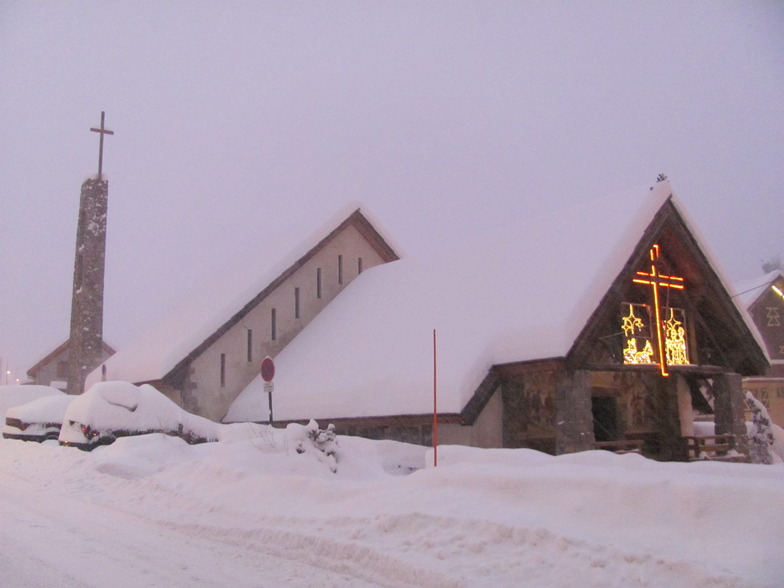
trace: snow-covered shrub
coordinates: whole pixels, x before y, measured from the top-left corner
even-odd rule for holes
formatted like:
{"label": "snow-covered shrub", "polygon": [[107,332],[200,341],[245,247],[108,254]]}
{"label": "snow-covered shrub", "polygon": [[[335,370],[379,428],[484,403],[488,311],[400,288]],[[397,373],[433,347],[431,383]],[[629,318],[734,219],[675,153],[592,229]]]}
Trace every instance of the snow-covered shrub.
{"label": "snow-covered shrub", "polygon": [[288,425],[286,429],[286,442],[288,447],[293,449],[299,454],[310,454],[320,461],[327,464],[333,473],[337,471],[337,441],[333,424],[329,424],[327,429],[320,429],[316,421],[312,419],[304,426],[294,423]]}
{"label": "snow-covered shrub", "polygon": [[781,458],[774,452],[774,444],[775,440],[769,414],[765,406],[747,391],[745,395],[747,405],[752,413],[752,430],[749,436],[750,457],[752,463],[761,464],[769,464],[781,462]]}

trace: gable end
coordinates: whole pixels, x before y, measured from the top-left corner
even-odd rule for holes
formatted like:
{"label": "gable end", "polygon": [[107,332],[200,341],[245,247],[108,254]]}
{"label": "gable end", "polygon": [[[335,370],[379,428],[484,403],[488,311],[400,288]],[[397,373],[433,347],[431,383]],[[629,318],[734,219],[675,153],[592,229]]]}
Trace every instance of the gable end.
{"label": "gable end", "polygon": [[247,303],[212,334],[177,363],[162,379],[165,383],[179,388],[188,373],[188,366],[207,349],[236,325],[273,292],[347,228],[354,227],[358,232],[369,244],[384,262],[394,261],[400,258],[362,213],[360,209],[357,209],[301,257],[284,271],[267,286]]}
{"label": "gable end", "polygon": [[765,356],[738,309],[670,197],[658,211],[638,242],[627,262],[587,322],[568,355],[568,365],[615,369],[626,368],[619,352],[621,348],[620,310],[623,303],[634,300],[637,293],[632,281],[636,273],[650,264],[648,257],[652,247],[660,244],[668,270],[683,278],[684,288],[681,292],[666,293],[676,300],[675,305],[684,307],[689,323],[691,364],[721,366],[745,375],[762,373],[767,363]]}

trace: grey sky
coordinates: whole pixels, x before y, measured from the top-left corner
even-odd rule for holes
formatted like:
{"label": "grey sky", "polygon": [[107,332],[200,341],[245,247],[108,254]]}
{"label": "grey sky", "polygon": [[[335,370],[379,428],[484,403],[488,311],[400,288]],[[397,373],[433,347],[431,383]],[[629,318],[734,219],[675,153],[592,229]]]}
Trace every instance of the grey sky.
{"label": "grey sky", "polygon": [[104,166],[110,182],[105,337],[117,348],[237,255],[264,256],[252,247],[257,234],[295,225],[300,214],[329,216],[351,199],[366,203],[408,255],[537,211],[653,182],[660,171],[667,174],[730,278],[741,279],[759,274],[761,260],[784,253],[782,195],[784,183],[784,4],[777,2],[121,2],[20,2],[0,1],[0,141],[1,257],[0,356],[18,376],[68,336],[75,225],[81,181],[97,170],[98,136],[88,130],[99,123],[101,109],[115,135],[107,139]]}

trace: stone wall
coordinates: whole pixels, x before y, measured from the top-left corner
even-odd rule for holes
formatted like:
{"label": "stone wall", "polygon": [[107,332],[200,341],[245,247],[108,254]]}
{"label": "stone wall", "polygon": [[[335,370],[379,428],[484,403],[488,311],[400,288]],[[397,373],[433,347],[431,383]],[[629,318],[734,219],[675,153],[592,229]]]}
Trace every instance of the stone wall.
{"label": "stone wall", "polygon": [[584,370],[574,372],[560,372],[556,388],[556,455],[594,449],[595,443],[591,397],[590,374]]}
{"label": "stone wall", "polygon": [[506,375],[503,380],[502,387],[503,406],[502,429],[503,446],[512,448],[523,447],[554,453],[555,449],[556,426],[557,372],[552,370],[539,370]]}
{"label": "stone wall", "polygon": [[82,394],[86,377],[102,362],[103,338],[103,307],[106,231],[108,196],[108,181],[104,178],[91,178],[82,183],[74,267],[71,321],[69,344],[68,394]]}

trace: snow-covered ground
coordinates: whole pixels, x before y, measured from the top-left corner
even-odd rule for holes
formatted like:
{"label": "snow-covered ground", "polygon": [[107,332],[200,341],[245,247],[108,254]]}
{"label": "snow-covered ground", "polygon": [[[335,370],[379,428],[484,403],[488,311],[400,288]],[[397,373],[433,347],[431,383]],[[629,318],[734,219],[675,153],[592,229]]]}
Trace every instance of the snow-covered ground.
{"label": "snow-covered ground", "polygon": [[432,467],[432,452],[417,446],[340,437],[337,474],[311,452],[297,454],[285,432],[258,425],[233,425],[221,442],[190,446],[180,439],[157,434],[126,438],[88,453],[49,442],[40,444],[11,440],[0,440],[0,585],[7,586],[428,586],[664,586],[784,586],[784,467],[717,463],[656,463],[638,456],[593,452],[553,457],[527,450],[486,450],[440,446],[437,469]]}

